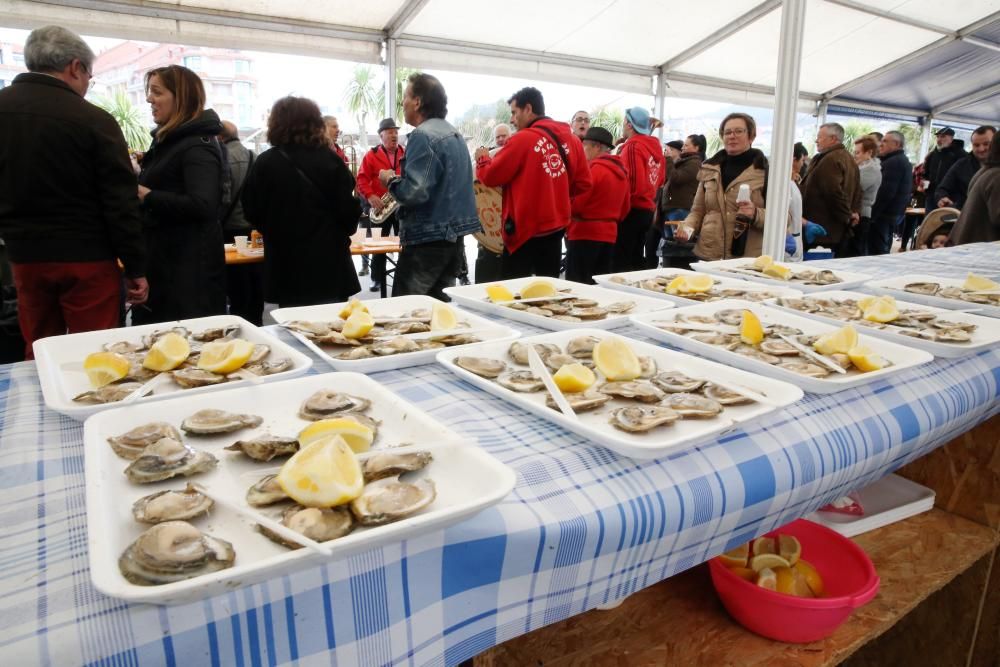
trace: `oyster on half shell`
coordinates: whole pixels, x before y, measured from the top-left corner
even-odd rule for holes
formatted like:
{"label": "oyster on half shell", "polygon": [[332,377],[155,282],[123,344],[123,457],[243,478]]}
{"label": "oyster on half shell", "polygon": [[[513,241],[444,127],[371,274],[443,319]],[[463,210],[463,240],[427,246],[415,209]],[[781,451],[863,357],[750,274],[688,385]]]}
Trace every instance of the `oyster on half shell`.
{"label": "oyster on half shell", "polygon": [[250,487],[246,494],[246,500],[249,505],[255,507],[260,507],[269,505],[288,500],[289,498],[277,481],[277,474],[272,474],[264,477]]}
{"label": "oyster on half shell", "polygon": [[496,379],[497,383],[506,388],[518,392],[534,392],[541,391],[544,387],[544,382],[530,370],[523,370],[505,373],[501,375]]}
{"label": "oyster on half shell", "polygon": [[[344,506],[329,508],[305,507],[297,505],[288,508],[282,513],[281,524],[290,529],[316,542],[326,542],[343,536],[351,532],[354,526],[354,519],[350,511]],[[299,549],[303,545],[287,540],[263,526],[257,525],[258,531],[270,539],[292,549]]]}
{"label": "oyster on half shell", "polygon": [[345,412],[354,412],[358,413],[366,411],[371,405],[371,400],[332,390],[319,390],[306,399],[302,404],[299,411],[299,416],[306,420],[315,421],[335,416]]}
{"label": "oyster on half shell", "polygon": [[267,435],[245,440],[240,440],[224,448],[229,451],[239,452],[256,461],[266,462],[281,456],[289,456],[299,451],[299,441],[295,438]]}
{"label": "oyster on half shell", "polygon": [[171,438],[177,441],[181,440],[181,434],[174,426],[165,422],[151,422],[132,429],[121,435],[108,438],[108,442],[117,455],[128,460],[135,460],[140,456],[145,448],[157,442],[163,438]]}
{"label": "oyster on half shell", "polygon": [[205,534],[185,521],[169,521],[152,526],[141,535],[119,557],[119,567],[123,576],[132,583],[140,585],[160,585],[183,580],[232,567],[235,561],[236,555],[231,543]]}
{"label": "oyster on half shell", "polygon": [[632,406],[620,408],[614,411],[609,419],[609,423],[618,428],[625,431],[635,433],[647,432],[661,425],[671,424],[682,417],[678,412],[668,407],[660,405],[653,405],[649,406]]}
{"label": "oyster on half shell", "polygon": [[453,363],[463,369],[485,378],[492,379],[497,377],[506,370],[507,364],[501,360],[483,357],[459,356],[454,358]]}
{"label": "oyster on half shell", "polygon": [[148,447],[124,470],[125,474],[132,482],[141,484],[160,481],[180,475],[189,476],[213,469],[218,463],[217,459],[210,453],[195,450],[172,438],[163,438]]}
{"label": "oyster on half shell", "polygon": [[366,484],[361,495],[350,503],[350,509],[360,524],[366,526],[374,526],[386,524],[409,516],[423,509],[432,503],[436,497],[436,489],[432,480],[424,478],[411,483],[403,482],[396,477],[387,477],[382,479]]}
{"label": "oyster on half shell", "polygon": [[388,450],[374,454],[364,461],[362,468],[365,481],[370,482],[389,477],[397,477],[408,472],[412,472],[423,469],[434,459],[429,451],[422,451],[399,453]]}
{"label": "oyster on half shell", "polygon": [[185,418],[181,424],[181,428],[187,435],[213,435],[231,432],[245,428],[256,428],[263,422],[262,418],[256,415],[233,413],[216,409],[203,409]]}
{"label": "oyster on half shell", "polygon": [[182,490],[171,490],[161,491],[138,499],[132,506],[133,517],[138,521],[144,523],[156,524],[168,521],[185,521],[193,519],[208,513],[214,505],[214,501],[210,498],[196,489],[193,485],[189,484]]}

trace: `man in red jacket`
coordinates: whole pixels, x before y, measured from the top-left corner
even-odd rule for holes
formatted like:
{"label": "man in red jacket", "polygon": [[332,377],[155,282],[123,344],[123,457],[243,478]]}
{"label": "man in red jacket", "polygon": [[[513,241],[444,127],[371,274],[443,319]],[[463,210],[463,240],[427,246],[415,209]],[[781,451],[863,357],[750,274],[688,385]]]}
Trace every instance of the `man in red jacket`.
{"label": "man in red jacket", "polygon": [[628,175],[620,156],[610,154],[614,144],[612,134],[602,127],[590,127],[584,136],[583,145],[590,169],[593,184],[591,189],[571,199],[572,217],[567,233],[566,279],[594,285],[593,275],[611,272],[619,223],[628,213],[630,206]]}
{"label": "man in red jacket", "polygon": [[[384,169],[392,169],[398,174],[402,174],[402,164],[405,151],[398,143],[398,126],[393,118],[386,118],[380,122],[378,130],[381,143],[365,154],[358,172],[356,182],[356,190],[375,212],[381,211],[384,206],[381,198],[388,191],[379,179],[379,172]],[[369,291],[379,291],[384,280],[386,259],[384,254],[377,254],[371,260],[371,272],[372,284]],[[381,235],[398,232],[398,223],[394,213],[382,224]]]}
{"label": "man in red jacket", "polygon": [[663,183],[665,175],[663,150],[658,139],[650,135],[652,128],[649,112],[640,107],[634,107],[626,110],[623,134],[626,140],[621,150],[620,155],[629,173],[630,199],[630,211],[620,225],[615,250],[614,271],[631,271],[646,268],[643,257],[646,233],[653,223],[656,192]]}
{"label": "man in red jacket", "polygon": [[501,264],[501,274],[504,279],[537,275],[559,277],[563,234],[570,221],[570,198],[583,193],[591,187],[591,177],[581,142],[573,137],[568,124],[556,121],[544,115],[544,103],[541,92],[531,86],[517,91],[509,100],[512,120],[518,131],[509,139],[503,150],[491,159],[488,149],[481,147],[475,153],[478,180],[486,186],[503,186],[502,205],[504,251]]}

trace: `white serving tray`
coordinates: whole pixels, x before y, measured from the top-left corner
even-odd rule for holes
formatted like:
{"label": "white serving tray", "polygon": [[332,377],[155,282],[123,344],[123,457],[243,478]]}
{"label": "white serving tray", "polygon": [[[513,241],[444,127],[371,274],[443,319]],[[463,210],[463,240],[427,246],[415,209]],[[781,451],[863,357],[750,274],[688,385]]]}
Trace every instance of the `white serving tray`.
{"label": "white serving tray", "polygon": [[[131,584],[119,573],[118,557],[146,527],[133,519],[130,506],[140,497],[166,489],[183,489],[188,481],[204,484],[214,494],[245,506],[246,490],[261,477],[276,472],[285,458],[262,463],[223,449],[227,444],[258,434],[293,435],[309,423],[296,415],[302,401],[317,390],[330,388],[373,400],[368,415],[382,422],[372,451],[403,444],[407,450],[430,450],[435,458],[423,472],[411,473],[414,479],[425,475],[435,481],[438,496],[432,505],[416,515],[384,526],[358,529],[330,543],[334,559],[430,532],[468,517],[501,500],[513,488],[516,480],[513,471],[477,447],[465,444],[461,437],[368,377],[354,373],[329,373],[268,385],[252,386],[204,396],[188,396],[158,403],[106,411],[87,419],[84,430],[89,561],[94,586],[104,594],[134,602],[174,604],[206,597],[324,562],[325,557],[304,548],[292,551],[275,543],[253,530],[253,521],[217,504],[210,514],[190,522],[202,531],[233,543],[237,559],[233,568],[157,587]],[[105,440],[149,421],[165,421],[179,427],[183,418],[204,407],[256,414],[265,419],[261,427],[213,437],[183,437],[186,444],[213,453],[220,461],[212,472],[145,485],[133,484],[122,474],[129,462],[117,456]],[[257,509],[272,519],[281,515],[275,506]]]}
{"label": "white serving tray", "polygon": [[966,310],[978,315],[996,318],[1000,318],[1000,307],[969,302],[955,299],[924,295],[908,292],[904,290],[905,285],[917,282],[934,282],[946,287],[960,287],[965,283],[964,279],[947,278],[925,274],[909,274],[892,278],[870,281],[864,286],[880,293],[890,294],[899,299],[905,299],[912,302],[924,304],[952,310]]}
{"label": "white serving tray", "polygon": [[720,362],[770,377],[781,379],[814,393],[832,393],[866,384],[932,360],[933,356],[925,351],[871,337],[859,329],[859,342],[891,362],[891,366],[881,370],[864,373],[852,371],[845,375],[832,373],[824,378],[812,378],[705,343],[694,340],[686,336],[665,331],[653,323],[660,321],[674,321],[678,315],[712,315],[718,311],[728,309],[749,309],[765,324],[782,324],[798,328],[808,335],[817,335],[836,331],[839,327],[789,313],[784,310],[740,300],[724,300],[677,309],[666,313],[638,315],[630,318],[634,324],[648,336],[675,346]]}
{"label": "white serving tray", "polygon": [[528,370],[527,366],[517,366],[507,355],[509,343],[483,343],[460,350],[441,350],[437,356],[439,362],[464,380],[532,413],[620,454],[639,459],[657,458],[714,439],[738,426],[771,413],[802,398],[803,394],[800,389],[787,383],[758,376],[651,344],[630,339],[605,330],[586,329],[543,334],[521,339],[525,343],[552,343],[564,347],[573,338],[590,335],[599,338],[624,338],[638,356],[654,357],[660,370],[676,369],[697,377],[714,377],[758,391],[774,401],[776,406],[756,404],[727,406],[721,416],[713,419],[682,419],[669,426],[659,427],[644,434],[632,434],[616,428],[607,422],[612,409],[632,405],[643,405],[635,401],[615,399],[596,410],[577,413],[578,420],[568,417],[558,410],[545,406],[547,391],[528,393],[515,392],[455,365],[452,360],[458,356],[480,356],[505,360],[510,368]]}
{"label": "white serving tray", "polygon": [[[610,279],[614,277],[621,277],[631,281],[650,279],[662,275],[674,276],[679,275],[692,276],[704,274],[681,269],[659,268],[630,272],[595,275],[593,280],[603,287],[656,298],[664,299],[676,304],[684,306],[705,302],[686,297],[615,282]],[[740,289],[771,293],[781,297],[802,297],[802,291],[788,287],[768,286],[759,285],[739,278],[734,274],[725,276],[712,276],[715,281],[715,289]]]}
{"label": "white serving tray", "polygon": [[816,511],[805,518],[825,526],[847,537],[852,537],[905,519],[930,510],[934,507],[935,491],[894,474],[890,475],[856,492],[865,512],[864,516],[858,516],[836,513]]}
{"label": "white serving tray", "polygon": [[[860,286],[871,279],[870,275],[836,269],[832,269],[837,276],[841,278],[843,282],[829,285],[809,285],[772,278],[762,274],[727,272],[725,268],[742,268],[753,263],[754,258],[737,258],[733,259],[708,262],[701,261],[692,263],[691,268],[697,271],[730,278],[739,277],[752,282],[770,285],[794,288],[807,293],[834,290],[845,290]],[[795,270],[812,269],[809,262],[778,262]]]}
{"label": "white serving tray", "polygon": [[[72,398],[92,388],[81,365],[88,354],[101,351],[103,344],[120,341],[137,341],[146,334],[180,325],[194,332],[209,328],[236,324],[240,326],[239,337],[256,344],[268,344],[271,348],[269,359],[290,358],[293,363],[292,368],[283,372],[260,377],[259,382],[269,383],[299,376],[311,367],[312,361],[309,357],[273,335],[237,316],[221,315],[185,320],[49,337],[35,341],[33,346],[41,387],[46,405],[57,412],[80,421],[95,413],[117,407],[115,403],[101,404],[75,403]],[[141,405],[180,395],[198,395],[250,384],[248,380],[236,380],[216,385],[185,389],[172,382],[155,385],[154,392],[136,400],[132,405]]]}
{"label": "white serving tray", "polygon": [[[854,324],[859,332],[927,351],[941,358],[954,358],[974,354],[1000,343],[1000,323],[996,319],[958,312],[905,301],[896,301],[899,310],[918,310],[935,313],[947,320],[962,323],[974,324],[978,327],[972,334],[972,339],[967,343],[933,341],[904,335],[892,327],[881,329]],[[764,301],[766,305],[805,317],[842,326],[851,322],[830,317],[820,313],[809,313],[783,307],[777,303],[777,299]],[[846,291],[829,291],[814,296],[818,298],[837,300],[851,299],[856,300],[871,296],[865,293]]]}
{"label": "white serving tray", "polygon": [[605,319],[570,322],[532,314],[504,306],[494,304],[488,300],[485,291],[488,284],[502,284],[513,293],[517,293],[523,285],[538,280],[544,280],[553,284],[557,290],[571,290],[574,295],[596,301],[602,306],[621,301],[634,301],[636,305],[631,313],[644,313],[672,308],[672,304],[663,300],[647,296],[623,296],[621,292],[598,286],[584,284],[560,279],[529,277],[482,284],[444,288],[444,292],[460,305],[482,311],[494,316],[499,316],[554,331],[589,329],[613,329],[628,324],[628,314],[609,314]]}
{"label": "white serving tray", "polygon": [[[289,330],[291,334],[336,370],[351,371],[366,373],[405,368],[434,362],[435,356],[439,350],[434,349],[356,360],[336,359],[331,353],[344,351],[349,348],[338,346],[320,346],[298,332]],[[417,295],[363,301],[373,316],[384,316],[399,315],[417,309],[429,309],[442,302],[430,296]],[[282,308],[272,311],[271,316],[279,323],[295,320],[318,321],[336,320],[345,303]],[[481,332],[476,335],[483,340],[498,340],[511,341],[521,336],[520,332],[496,322],[455,307],[459,322],[467,323]],[[466,346],[453,346],[460,349]]]}

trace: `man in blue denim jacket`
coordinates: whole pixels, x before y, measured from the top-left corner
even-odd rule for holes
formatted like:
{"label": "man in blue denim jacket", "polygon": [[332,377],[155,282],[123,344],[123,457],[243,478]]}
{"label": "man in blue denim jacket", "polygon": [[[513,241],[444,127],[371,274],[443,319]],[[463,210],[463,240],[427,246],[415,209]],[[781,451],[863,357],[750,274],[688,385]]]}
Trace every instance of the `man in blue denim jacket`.
{"label": "man in blue denim jacket", "polygon": [[399,204],[400,238],[402,249],[396,271],[392,295],[425,294],[448,302],[442,288],[454,285],[461,261],[463,236],[481,230],[474,195],[471,159],[463,137],[445,118],[447,111],[447,96],[439,80],[433,76],[418,73],[410,76],[403,98],[403,108],[405,121],[416,128],[409,136],[402,175],[398,176],[391,170],[383,170],[378,176]]}

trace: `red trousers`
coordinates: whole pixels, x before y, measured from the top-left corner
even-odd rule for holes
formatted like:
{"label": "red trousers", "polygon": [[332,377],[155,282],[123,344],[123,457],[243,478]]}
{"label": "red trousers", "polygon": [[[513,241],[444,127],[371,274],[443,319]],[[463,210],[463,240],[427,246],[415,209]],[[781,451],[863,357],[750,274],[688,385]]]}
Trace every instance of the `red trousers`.
{"label": "red trousers", "polygon": [[119,326],[122,291],[122,277],[116,261],[90,262],[13,263],[12,267],[18,301],[18,317],[21,331],[26,343],[25,359],[34,359],[32,345],[35,340],[55,335],[114,328]]}

